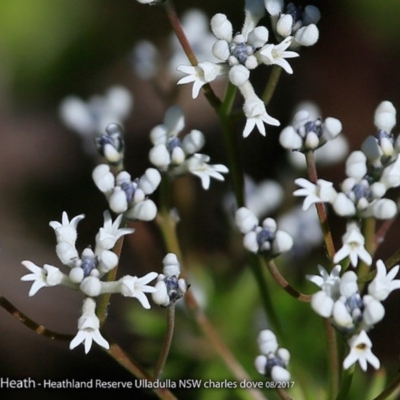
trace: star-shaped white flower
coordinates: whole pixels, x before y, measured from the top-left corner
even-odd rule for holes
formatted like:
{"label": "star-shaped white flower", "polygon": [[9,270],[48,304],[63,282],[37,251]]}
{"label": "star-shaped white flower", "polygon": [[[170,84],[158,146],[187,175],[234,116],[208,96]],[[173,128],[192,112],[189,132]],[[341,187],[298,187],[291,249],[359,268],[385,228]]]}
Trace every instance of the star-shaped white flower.
{"label": "star-shaped white flower", "polygon": [[65,275],[57,268],[46,263],[42,269],[30,261],[23,261],[22,263],[26,268],[32,272],[32,273],[22,276],[21,279],[23,281],[34,281],[29,292],[29,296],[35,295],[41,288],[46,287],[55,286],[61,283]]}
{"label": "star-shaped white flower", "polygon": [[277,45],[269,44],[265,45],[260,51],[260,54],[262,62],[267,65],[278,65],[288,73],[292,75],[293,71],[290,65],[286,60],[286,58],[292,58],[300,56],[298,53],[291,51],[285,51],[291,45],[293,38],[289,36]]}
{"label": "star-shaped white flower", "polygon": [[98,254],[102,251],[112,249],[115,245],[116,241],[121,237],[134,232],[134,228],[119,228],[122,220],[123,215],[121,213],[113,223],[109,211],[105,211],[103,215],[104,215],[104,224],[96,236],[96,254]]}
{"label": "star-shaped white flower", "polygon": [[76,241],[77,235],[77,226],[80,221],[84,218],[84,214],[79,215],[75,217],[70,221],[66,212],[63,212],[62,217],[62,222],[52,221],[48,224],[55,230],[56,237],[58,242],[66,242],[74,246]]}
{"label": "star-shaped white flower", "polygon": [[357,224],[355,223],[349,223],[347,226],[347,230],[342,240],[343,244],[342,248],[335,254],[333,261],[334,263],[338,263],[347,257],[349,257],[352,265],[356,267],[358,263],[358,258],[365,262],[366,265],[371,265],[372,261],[372,257],[367,251],[364,246],[365,242],[365,238],[361,233]]}
{"label": "star-shaped white flower", "polygon": [[333,186],[332,182],[327,181],[322,179],[318,179],[316,185],[307,180],[303,178],[299,178],[295,180],[296,184],[302,188],[297,190],[292,194],[295,196],[306,196],[302,207],[304,211],[308,209],[312,204],[324,202],[332,202],[337,194]]}
{"label": "star-shaped white flower", "polygon": [[223,64],[216,64],[208,61],[204,61],[197,64],[197,66],[187,66],[181,65],[177,67],[177,70],[184,73],[188,75],[180,79],[176,84],[184,84],[193,82],[192,95],[193,99],[197,98],[198,95],[202,86],[214,80],[219,76],[227,74],[228,70],[228,66]]}
{"label": "star-shaped white flower", "polygon": [[85,353],[87,354],[91,348],[93,341],[94,341],[99,345],[106,349],[109,349],[109,343],[104,339],[99,330],[100,322],[98,318],[95,314],[95,301],[90,298],[85,298],[82,310],[83,312],[78,322],[78,328],[79,330],[77,334],[71,342],[69,346],[71,350],[78,346],[79,344],[84,343],[85,349]]}
{"label": "star-shaped white flower", "polygon": [[399,270],[399,265],[394,266],[388,273],[385,265],[382,260],[378,260],[376,264],[377,273],[375,277],[368,287],[368,293],[378,300],[381,301],[385,300],[392,291],[400,288],[400,280],[396,280],[394,279],[397,274]]}
{"label": "star-shaped white flower", "polygon": [[350,349],[350,353],[345,359],[343,363],[343,368],[348,369],[352,365],[358,361],[361,368],[365,371],[367,370],[367,363],[370,363],[375,369],[379,369],[380,365],[380,360],[371,352],[372,343],[365,331],[361,331],[358,336],[353,336],[349,341]]}
{"label": "star-shaped white flower", "polygon": [[264,102],[256,96],[252,96],[245,99],[245,102],[243,108],[245,115],[247,119],[245,127],[243,133],[243,137],[247,137],[253,130],[256,125],[258,130],[264,137],[266,133],[264,123],[275,126],[279,126],[280,122],[276,119],[272,117],[267,113]]}
{"label": "star-shaped white flower", "polygon": [[202,185],[205,190],[209,189],[210,183],[210,178],[213,178],[222,181],[225,179],[222,173],[228,173],[229,171],[227,167],[221,164],[212,165],[208,164],[210,157],[204,154],[196,153],[186,161],[186,167],[189,172],[197,176],[201,179]]}
{"label": "star-shaped white flower", "polygon": [[140,278],[136,276],[125,276],[120,280],[121,288],[121,294],[124,296],[137,298],[144,308],[150,309],[150,304],[147,298],[143,293],[153,293],[158,290],[154,287],[146,285],[155,279],[159,275],[155,272],[151,272]]}

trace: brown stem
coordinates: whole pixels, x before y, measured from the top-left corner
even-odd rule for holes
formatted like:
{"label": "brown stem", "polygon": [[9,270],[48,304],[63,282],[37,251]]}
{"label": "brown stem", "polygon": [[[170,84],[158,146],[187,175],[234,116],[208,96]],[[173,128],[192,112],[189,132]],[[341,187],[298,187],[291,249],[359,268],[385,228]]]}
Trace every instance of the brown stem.
{"label": "brown stem", "polygon": [[[197,58],[193,51],[185,33],[178,17],[174,6],[172,0],[167,0],[164,5],[168,18],[176,36],[180,43],[184,51],[190,62],[193,66],[197,66],[198,62]],[[202,88],[205,95],[208,101],[209,101],[213,108],[217,109],[220,107],[221,103],[220,99],[216,96],[210,85],[207,82]]]}
{"label": "brown stem", "polygon": [[[96,313],[98,317],[100,322],[100,326],[104,325],[107,315],[107,309],[110,301],[111,293],[105,293],[100,296],[96,306]],[[114,253],[120,258],[124,240],[124,236],[121,236],[117,241],[113,249]],[[108,282],[115,281],[117,273],[118,267],[117,266],[107,273],[105,277],[105,281]],[[125,224],[121,224],[121,229],[127,225]]]}
{"label": "brown stem", "polygon": [[69,341],[73,339],[74,335],[64,334],[52,331],[37,323],[26,315],[20,311],[10,302],[4,297],[0,293],[0,306],[3,308],[15,318],[27,327],[32,330],[38,334],[49,338],[55,340],[69,340]]}
{"label": "brown stem", "polygon": [[[139,379],[142,379],[150,382],[154,382],[157,380],[143,369],[126,355],[124,351],[115,343],[112,343],[109,350],[107,350],[107,353],[132,374]],[[176,398],[168,389],[162,388],[164,389],[152,389],[155,393],[160,399],[167,400],[176,400]]]}
{"label": "brown stem", "polygon": [[162,348],[162,350],[155,369],[155,375],[156,379],[161,379],[162,374],[167,360],[171,345],[174,331],[175,313],[175,302],[168,308],[167,315],[168,315],[167,320],[167,331]]}
{"label": "brown stem", "polygon": [[372,400],[384,400],[386,399],[396,390],[400,388],[400,373],[399,373],[390,384],[386,387],[382,393]]}
{"label": "brown stem", "polygon": [[[335,254],[335,250],[330,228],[329,223],[327,217],[326,209],[323,203],[317,203],[315,204],[322,230],[324,239],[325,247],[328,256],[332,261]],[[314,155],[314,151],[308,151],[305,153],[306,157],[307,167],[309,180],[316,185],[318,179]]]}
{"label": "brown stem", "polygon": [[335,398],[338,392],[339,388],[339,364],[338,351],[335,331],[328,319],[323,319],[325,335],[327,341],[328,351],[328,367],[330,379],[330,399]]}
{"label": "brown stem", "polygon": [[278,284],[280,286],[291,296],[302,302],[310,302],[311,298],[311,295],[307,295],[299,292],[290,285],[281,274],[276,266],[276,264],[272,260],[268,262],[267,261],[266,265],[272,276]]}

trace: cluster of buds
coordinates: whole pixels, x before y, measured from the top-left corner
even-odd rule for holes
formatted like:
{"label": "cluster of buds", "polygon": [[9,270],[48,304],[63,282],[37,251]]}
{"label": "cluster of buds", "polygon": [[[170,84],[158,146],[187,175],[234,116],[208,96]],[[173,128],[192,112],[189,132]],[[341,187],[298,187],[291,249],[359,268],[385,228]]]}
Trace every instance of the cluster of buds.
{"label": "cluster of buds", "polygon": [[293,245],[293,239],[287,232],[277,229],[276,222],[271,218],[264,219],[261,226],[259,224],[259,220],[252,211],[245,207],[241,207],[236,212],[235,219],[236,225],[241,232],[245,235],[243,241],[244,247],[248,250],[254,253],[261,253],[265,254],[269,257],[276,257],[281,253],[289,251]]}
{"label": "cluster of buds", "polygon": [[143,176],[132,181],[131,176],[127,171],[120,171],[116,177],[112,172],[108,164],[99,164],[93,171],[93,180],[100,191],[104,193],[109,203],[110,210],[118,214],[123,214],[125,218],[132,220],[138,220],[149,221],[155,219],[157,212],[157,208],[154,202],[146,197],[155,191],[161,182],[161,177],[159,171],[153,168],[148,168]]}
{"label": "cluster of buds", "polygon": [[260,374],[276,382],[285,382],[289,381],[291,376],[287,368],[290,358],[290,354],[288,350],[284,348],[278,348],[277,338],[273,332],[269,330],[264,330],[259,333],[258,340],[258,344],[261,355],[257,356],[255,363],[255,367]]}
{"label": "cluster of buds", "polygon": [[172,178],[188,172],[200,178],[204,189],[208,189],[210,185],[210,178],[214,178],[218,180],[225,180],[222,174],[228,172],[227,167],[221,164],[213,165],[208,164],[210,157],[203,154],[197,153],[205,145],[205,139],[203,133],[197,130],[193,130],[189,133],[181,140],[178,135],[183,129],[185,124],[184,115],[182,109],[176,105],[168,109],[164,119],[164,123],[153,128],[150,133],[150,137],[154,146],[150,151],[149,156],[150,160],[160,171],[167,172]]}
{"label": "cluster of buds", "polygon": [[326,118],[324,121],[320,118],[313,119],[308,110],[299,110],[294,116],[293,121],[293,125],[285,128],[281,133],[279,139],[281,145],[285,148],[294,151],[303,151],[314,150],[324,145],[325,143],[334,139],[339,135],[342,129],[341,123],[338,119],[331,117]]}
{"label": "cluster of buds", "polygon": [[76,96],[69,96],[64,99],[60,106],[60,115],[62,120],[67,127],[81,136],[84,140],[85,148],[89,153],[93,153],[93,139],[104,131],[108,124],[115,122],[121,125],[128,116],[133,106],[133,96],[127,89],[121,86],[114,86],[109,88],[104,96],[94,95],[86,102]]}
{"label": "cluster of buds", "polygon": [[283,0],[265,0],[265,6],[270,15],[274,31],[278,38],[284,39],[289,36],[293,36],[292,48],[297,48],[301,46],[311,46],[315,44],[319,37],[319,32],[316,25],[319,21],[321,16],[317,7],[308,5],[303,9],[302,7],[297,7],[292,3],[288,3],[285,9]]}
{"label": "cluster of buds", "polygon": [[302,188],[294,192],[294,196],[307,196],[302,207],[306,210],[312,203],[325,202],[332,204],[334,211],[341,216],[355,218],[363,218],[374,217],[378,219],[389,219],[394,217],[397,212],[396,203],[390,199],[383,198],[388,189],[400,186],[400,160],[399,156],[400,146],[399,142],[394,140],[393,136],[390,132],[396,122],[396,111],[390,102],[386,101],[380,104],[375,113],[375,123],[378,130],[376,137],[368,137],[362,147],[362,151],[355,151],[350,154],[346,162],[346,173],[348,177],[341,183],[341,193],[335,190],[331,182],[321,179],[314,184],[301,177],[294,182]]}
{"label": "cluster of buds", "polygon": [[[372,345],[366,333],[370,329],[384,317],[385,311],[381,302],[385,300],[392,291],[400,288],[400,280],[394,279],[399,270],[399,266],[395,266],[388,272],[382,260],[378,260],[376,264],[376,276],[368,286],[368,294],[361,296],[357,282],[358,276],[352,271],[347,271],[340,276],[341,266],[337,265],[333,268],[330,274],[319,265],[320,276],[310,275],[306,278],[318,286],[321,290],[312,295],[311,305],[315,312],[321,316],[330,319],[335,328],[349,339],[349,345],[351,349],[349,356],[344,361],[344,368],[348,368],[358,360],[361,367],[366,371],[368,361],[378,370],[380,362],[371,352]],[[364,344],[364,348],[360,346],[360,340]]]}
{"label": "cluster of buds", "polygon": [[175,254],[170,253],[165,256],[163,263],[164,267],[163,270],[163,274],[159,274],[155,288],[158,290],[152,294],[153,302],[163,307],[170,307],[186,293],[188,287],[186,281],[182,278],[178,278],[180,274],[180,264]]}
{"label": "cluster of buds", "polygon": [[33,296],[42,288],[63,285],[81,292],[87,297],[84,301],[81,318],[78,323],[79,333],[70,344],[70,349],[85,341],[85,351],[88,352],[91,346],[92,340],[96,341],[101,347],[109,348],[108,344],[101,335],[99,329],[99,321],[95,313],[96,302],[92,299],[104,293],[119,293],[127,297],[136,298],[144,308],[149,309],[150,305],[145,293],[153,293],[158,290],[148,284],[159,276],[156,272],[151,272],[141,277],[127,275],[116,281],[101,281],[102,277],[108,272],[117,267],[119,260],[118,256],[111,250],[119,238],[133,232],[133,228],[119,228],[122,218],[121,214],[113,223],[108,210],[104,214],[104,224],[96,236],[96,243],[94,251],[88,247],[79,255],[75,245],[77,237],[77,225],[85,217],[81,214],[70,221],[65,211],[62,217],[62,222],[54,221],[50,222],[50,226],[54,229],[57,241],[56,250],[57,255],[62,264],[69,267],[69,273],[65,274],[56,267],[46,263],[42,268],[29,261],[21,262],[31,273],[24,276],[20,280],[33,282],[28,295]]}

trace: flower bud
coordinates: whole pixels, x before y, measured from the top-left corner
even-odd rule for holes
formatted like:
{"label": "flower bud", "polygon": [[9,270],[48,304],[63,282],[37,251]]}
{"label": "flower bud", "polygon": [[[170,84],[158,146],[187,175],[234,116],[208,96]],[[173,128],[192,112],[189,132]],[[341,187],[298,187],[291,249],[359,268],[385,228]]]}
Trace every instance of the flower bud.
{"label": "flower bud", "polygon": [[159,172],[155,169],[153,168],[148,168],[145,172],[145,174],[140,178],[138,186],[141,190],[142,189],[145,194],[151,194],[156,190],[159,185],[161,181],[161,176]]}
{"label": "flower bud", "polygon": [[94,277],[88,276],[90,277],[86,277],[81,283],[80,286],[80,290],[88,296],[91,297],[95,297],[99,295],[101,291],[101,283],[99,279]]}
{"label": "flower bud", "polygon": [[276,27],[276,29],[279,35],[285,38],[291,35],[292,31],[293,23],[293,19],[291,15],[289,14],[282,14],[280,18],[278,20]]}
{"label": "flower bud", "polygon": [[295,42],[301,45],[302,46],[311,46],[315,44],[318,40],[319,36],[319,31],[315,24],[311,24],[307,26],[304,26],[297,31],[294,38],[295,38]]}
{"label": "flower bud", "polygon": [[144,221],[148,221],[152,220],[156,217],[157,213],[157,208],[153,201],[149,199],[147,199],[137,204],[131,209],[127,211],[126,216],[129,219],[136,219]]}
{"label": "flower bud", "polygon": [[232,40],[232,25],[231,23],[224,14],[219,13],[215,15],[214,15],[211,20],[211,29],[214,34],[218,39],[222,40],[226,40],[227,42],[231,42]]}
{"label": "flower bud", "polygon": [[253,212],[245,207],[241,207],[236,211],[235,220],[236,225],[242,233],[246,234],[247,233],[254,229],[258,224],[258,220],[256,216],[255,216]]}
{"label": "flower bud", "polygon": [[113,175],[110,171],[110,167],[108,165],[104,164],[100,164],[93,170],[92,177],[94,181],[95,184],[101,192],[106,193],[112,190],[115,184],[115,179]]}

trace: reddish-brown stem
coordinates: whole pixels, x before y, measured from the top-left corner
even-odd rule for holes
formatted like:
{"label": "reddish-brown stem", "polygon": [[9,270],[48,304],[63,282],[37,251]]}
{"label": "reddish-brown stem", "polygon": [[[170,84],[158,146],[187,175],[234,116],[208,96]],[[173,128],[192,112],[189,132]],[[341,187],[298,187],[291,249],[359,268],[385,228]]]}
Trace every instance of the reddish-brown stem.
{"label": "reddish-brown stem", "polygon": [[281,274],[278,269],[273,260],[270,261],[266,263],[268,269],[272,276],[278,284],[280,286],[291,296],[302,302],[310,302],[311,298],[311,295],[309,295],[303,294],[299,292],[290,285]]}
{"label": "reddish-brown stem", "polygon": [[[325,246],[328,257],[333,260],[335,254],[335,250],[330,228],[327,216],[326,209],[323,203],[316,203],[315,205],[320,222],[324,239]],[[306,157],[308,176],[310,181],[316,185],[318,178],[313,151],[308,151],[305,153]]]}

